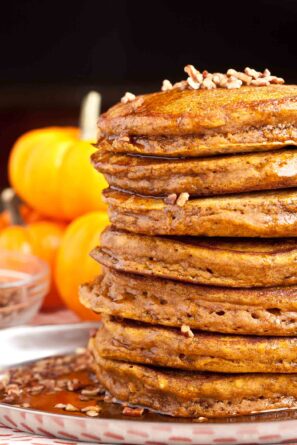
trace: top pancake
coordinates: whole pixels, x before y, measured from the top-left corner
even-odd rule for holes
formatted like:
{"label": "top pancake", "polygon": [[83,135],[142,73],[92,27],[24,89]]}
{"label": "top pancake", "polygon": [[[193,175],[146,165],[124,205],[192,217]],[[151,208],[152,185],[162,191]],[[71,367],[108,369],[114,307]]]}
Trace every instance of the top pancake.
{"label": "top pancake", "polygon": [[297,86],[283,85],[270,85],[265,87],[258,87],[248,86],[237,89],[189,90],[182,91],[175,89],[168,91],[141,96],[130,102],[117,104],[99,118],[99,126],[102,137],[98,145],[104,150],[144,154],[174,156],[202,156],[214,154],[253,151],[264,151],[282,147],[286,145],[297,145]]}

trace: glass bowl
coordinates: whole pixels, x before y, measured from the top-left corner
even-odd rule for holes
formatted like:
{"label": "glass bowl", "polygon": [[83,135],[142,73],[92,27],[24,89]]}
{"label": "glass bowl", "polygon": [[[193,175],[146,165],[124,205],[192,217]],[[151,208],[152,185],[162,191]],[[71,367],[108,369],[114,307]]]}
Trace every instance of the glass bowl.
{"label": "glass bowl", "polygon": [[4,328],[28,323],[37,313],[50,286],[50,274],[48,265],[44,262],[36,257],[19,253],[0,250],[0,328]]}

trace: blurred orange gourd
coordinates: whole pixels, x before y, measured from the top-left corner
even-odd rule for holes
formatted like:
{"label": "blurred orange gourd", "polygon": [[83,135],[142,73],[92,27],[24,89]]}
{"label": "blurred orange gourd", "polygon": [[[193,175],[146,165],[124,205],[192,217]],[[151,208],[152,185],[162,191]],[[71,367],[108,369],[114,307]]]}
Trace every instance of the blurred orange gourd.
{"label": "blurred orange gourd", "polygon": [[98,210],[106,210],[101,197],[101,192],[106,186],[106,182],[103,176],[97,173],[90,163],[90,156],[96,149],[90,144],[96,141],[96,118],[99,112],[100,94],[91,91],[83,103],[82,108],[80,129],[73,127],[51,127],[29,131],[17,140],[12,150],[9,161],[9,175],[10,181],[17,194],[30,206],[48,217],[64,221],[69,221],[88,212]]}
{"label": "blurred orange gourd", "polygon": [[89,255],[90,251],[99,243],[100,234],[108,224],[108,215],[104,212],[91,212],[73,221],[67,228],[58,253],[55,270],[55,278],[56,284],[62,298],[67,306],[71,309],[83,320],[98,320],[98,315],[93,313],[82,305],[79,300],[78,290],[80,284],[93,280],[101,272],[101,266],[92,259]]}

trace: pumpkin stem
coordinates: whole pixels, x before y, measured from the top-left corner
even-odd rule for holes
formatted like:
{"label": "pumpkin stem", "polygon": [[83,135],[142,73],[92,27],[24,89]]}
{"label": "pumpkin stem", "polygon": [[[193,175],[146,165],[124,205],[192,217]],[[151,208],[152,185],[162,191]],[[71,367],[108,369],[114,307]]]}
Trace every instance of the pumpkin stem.
{"label": "pumpkin stem", "polygon": [[24,225],[24,222],[19,211],[19,205],[17,196],[15,192],[12,188],[5,188],[1,193],[1,200],[3,204],[4,209],[8,212],[11,222],[14,225]]}
{"label": "pumpkin stem", "polygon": [[100,112],[101,104],[101,95],[95,91],[91,91],[83,98],[81,106],[80,118],[79,122],[80,130],[80,139],[83,140],[91,141],[95,142],[97,138],[97,120],[99,116]]}

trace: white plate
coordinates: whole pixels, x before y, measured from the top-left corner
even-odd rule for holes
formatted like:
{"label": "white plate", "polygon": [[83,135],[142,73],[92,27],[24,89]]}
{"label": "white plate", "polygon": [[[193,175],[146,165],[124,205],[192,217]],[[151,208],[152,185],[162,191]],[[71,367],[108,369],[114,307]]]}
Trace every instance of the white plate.
{"label": "white plate", "polygon": [[[163,416],[162,422],[128,418],[124,420],[120,419],[112,419],[81,417],[74,414],[57,414],[15,407],[0,403],[0,422],[8,426],[25,432],[77,441],[81,441],[101,443],[117,443],[155,445],[170,444],[178,445],[183,444],[233,444],[264,444],[297,442],[297,414],[295,419],[283,419],[289,412],[280,411],[275,413],[275,421],[265,420],[265,416],[254,416],[247,421],[233,422],[227,421],[199,423],[181,421]],[[33,348],[27,347],[25,355],[23,349],[22,362],[26,354],[26,360],[34,360],[43,356],[46,344],[46,353],[57,354],[71,352],[77,347],[86,344],[89,329],[95,325],[89,323],[61,326],[22,328],[26,330],[26,340],[21,339],[20,328],[13,328],[5,332],[0,332],[0,358],[8,347],[3,344],[4,340],[10,339],[10,355],[18,358],[18,348],[23,348],[25,340],[28,347],[30,343]],[[59,334],[59,342],[54,345]],[[74,339],[77,344],[72,344]]]}

